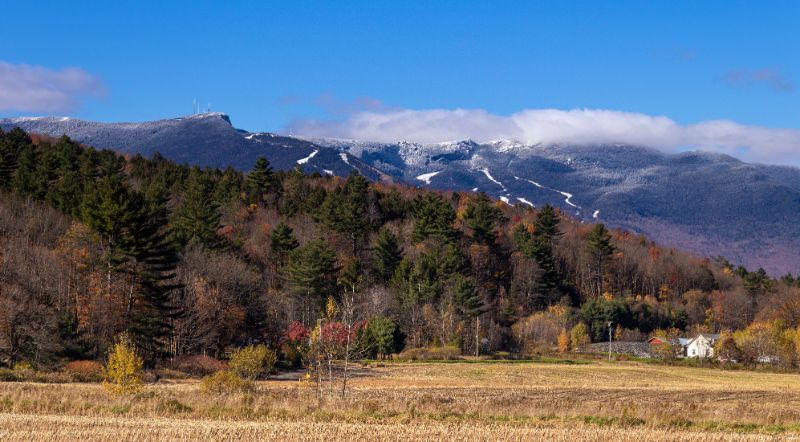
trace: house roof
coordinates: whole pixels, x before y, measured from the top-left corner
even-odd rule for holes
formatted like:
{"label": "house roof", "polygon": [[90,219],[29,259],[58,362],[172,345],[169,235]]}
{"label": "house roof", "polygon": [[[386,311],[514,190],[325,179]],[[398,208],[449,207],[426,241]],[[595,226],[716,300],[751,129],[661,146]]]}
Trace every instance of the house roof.
{"label": "house roof", "polygon": [[702,333],[692,338],[687,340],[687,341],[684,345],[688,345],[702,337],[704,340],[713,342],[719,339],[720,335],[718,334],[704,333]]}

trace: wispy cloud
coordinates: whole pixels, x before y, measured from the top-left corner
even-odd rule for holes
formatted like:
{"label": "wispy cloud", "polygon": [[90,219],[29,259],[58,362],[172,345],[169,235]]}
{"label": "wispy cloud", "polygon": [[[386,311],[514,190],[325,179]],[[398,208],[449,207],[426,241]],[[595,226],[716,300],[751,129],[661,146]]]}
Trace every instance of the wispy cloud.
{"label": "wispy cloud", "polygon": [[725,77],[726,83],[733,87],[752,87],[759,84],[763,84],[772,89],[779,92],[794,92],[794,84],[777,68],[764,68],[762,69],[738,70],[732,70],[728,71]]}
{"label": "wispy cloud", "polygon": [[574,144],[617,143],[653,147],[669,153],[695,149],[729,154],[749,161],[769,163],[800,165],[800,130],[767,128],[741,124],[727,120],[702,121],[695,124],[681,125],[667,117],[609,110],[585,109],[564,110],[552,109],[527,109],[507,116],[493,114],[483,109],[434,109],[426,110],[393,109],[384,111],[357,111],[339,120],[308,120],[296,121],[291,124],[294,133],[303,135],[387,142],[404,140],[427,143],[470,138],[479,142],[501,139],[514,139],[533,144]]}
{"label": "wispy cloud", "polygon": [[40,66],[21,64],[16,64],[0,61],[0,112],[40,112],[45,113],[74,111],[87,98],[93,98],[102,97],[105,93],[105,88],[100,80],[96,77],[79,68],[68,68],[56,70]]}

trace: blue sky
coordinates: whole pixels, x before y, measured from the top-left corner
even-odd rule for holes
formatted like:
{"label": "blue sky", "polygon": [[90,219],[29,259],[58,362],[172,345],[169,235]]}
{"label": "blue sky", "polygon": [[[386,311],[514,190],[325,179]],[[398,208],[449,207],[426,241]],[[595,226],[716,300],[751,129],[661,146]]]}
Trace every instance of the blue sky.
{"label": "blue sky", "polygon": [[[527,109],[582,109],[607,110],[666,117],[680,127],[711,120],[725,120],[748,126],[799,130],[800,30],[800,2],[708,1],[574,1],[490,2],[420,1],[386,2],[373,0],[341,2],[200,2],[81,2],[13,1],[5,4],[0,61],[16,82],[0,80],[0,116],[54,113],[104,121],[134,121],[173,117],[190,113],[193,99],[229,114],[237,127],[257,131],[285,131],[294,126],[323,135],[360,135],[336,125],[362,112],[379,112],[469,109],[504,118]],[[2,93],[26,77],[52,74],[46,84],[64,89],[56,100],[37,94]],[[67,80],[59,76],[73,68]],[[697,137],[679,143],[694,144]]]}

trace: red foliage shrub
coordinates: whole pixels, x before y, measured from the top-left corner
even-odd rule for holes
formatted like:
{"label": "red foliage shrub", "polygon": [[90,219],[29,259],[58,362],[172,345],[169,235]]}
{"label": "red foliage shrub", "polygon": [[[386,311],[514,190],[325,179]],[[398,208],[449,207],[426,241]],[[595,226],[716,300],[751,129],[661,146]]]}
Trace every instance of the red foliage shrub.
{"label": "red foliage shrub", "polygon": [[64,367],[64,371],[69,374],[73,381],[82,382],[92,382],[101,381],[103,374],[103,367],[99,362],[91,360],[78,360],[67,363]]}
{"label": "red foliage shrub", "polygon": [[303,340],[307,339],[309,335],[308,331],[299,321],[295,321],[290,325],[286,335],[287,339],[291,342],[296,343]]}
{"label": "red foliage shrub", "polygon": [[68,373],[74,373],[92,375],[102,375],[102,364],[96,361],[90,360],[78,360],[69,362],[65,365],[64,370]]}

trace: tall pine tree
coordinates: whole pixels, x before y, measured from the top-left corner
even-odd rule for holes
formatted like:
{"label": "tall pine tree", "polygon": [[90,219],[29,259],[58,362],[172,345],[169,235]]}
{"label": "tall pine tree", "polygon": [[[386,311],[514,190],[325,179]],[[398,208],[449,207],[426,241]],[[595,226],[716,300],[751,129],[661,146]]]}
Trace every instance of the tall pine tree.
{"label": "tall pine tree", "polygon": [[496,238],[496,228],[503,220],[503,216],[501,210],[493,204],[490,198],[485,193],[480,192],[469,202],[463,214],[463,218],[467,226],[472,232],[472,239],[477,242],[489,245],[493,244]]}
{"label": "tall pine tree", "polygon": [[214,188],[214,182],[208,175],[198,169],[194,169],[190,175],[183,196],[183,201],[174,216],[173,231],[178,242],[185,246],[200,245],[210,249],[219,248],[224,245],[224,240],[216,233],[220,227],[221,216],[218,203],[213,200]]}
{"label": "tall pine tree", "polygon": [[456,215],[451,205],[445,201],[437,194],[433,192],[427,192],[415,198],[413,204],[416,221],[413,230],[413,237],[416,242],[421,242],[430,237],[438,238],[447,241],[451,240],[455,237],[455,232],[452,227]]}
{"label": "tall pine tree", "polygon": [[270,248],[272,256],[277,265],[278,268],[282,268],[286,263],[289,254],[299,246],[298,240],[294,237],[292,228],[282,221],[273,229],[270,235]]}
{"label": "tall pine tree", "polygon": [[374,250],[375,258],[374,270],[378,277],[384,282],[388,282],[392,277],[397,267],[403,258],[403,252],[398,243],[397,237],[388,229],[384,227],[378,233],[375,240]]}
{"label": "tall pine tree", "polygon": [[611,259],[615,249],[611,241],[611,235],[603,224],[601,223],[595,225],[593,229],[586,235],[586,250],[589,260],[592,277],[592,291],[595,296],[601,296],[604,292],[604,284],[606,265]]}
{"label": "tall pine tree", "polygon": [[257,160],[252,170],[247,175],[247,182],[256,200],[259,204],[263,204],[265,200],[264,194],[269,191],[273,181],[273,172],[269,162],[265,157],[260,156]]}

